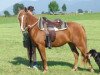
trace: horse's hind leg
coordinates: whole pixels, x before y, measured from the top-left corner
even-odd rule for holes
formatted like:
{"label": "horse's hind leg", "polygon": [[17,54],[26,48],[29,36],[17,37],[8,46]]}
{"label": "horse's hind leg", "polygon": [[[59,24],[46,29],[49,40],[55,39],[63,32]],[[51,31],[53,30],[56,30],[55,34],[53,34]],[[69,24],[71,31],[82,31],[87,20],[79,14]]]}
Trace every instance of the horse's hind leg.
{"label": "horse's hind leg", "polygon": [[70,46],[72,52],[73,52],[75,59],[73,70],[76,71],[77,69],[78,60],[79,54],[77,50],[75,45],[74,44],[70,42],[70,43],[67,44]]}
{"label": "horse's hind leg", "polygon": [[77,44],[77,48],[80,50],[83,57],[83,63],[88,63],[89,65],[90,72],[91,71],[93,71],[93,69],[89,59],[88,58],[87,53],[87,49],[85,41],[80,41],[80,44]]}

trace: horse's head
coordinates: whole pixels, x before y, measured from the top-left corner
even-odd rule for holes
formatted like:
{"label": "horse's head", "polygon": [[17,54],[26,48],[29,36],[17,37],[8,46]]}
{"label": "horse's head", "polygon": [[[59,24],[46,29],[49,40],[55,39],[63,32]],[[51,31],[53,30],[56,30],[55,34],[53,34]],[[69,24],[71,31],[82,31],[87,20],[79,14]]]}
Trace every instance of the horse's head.
{"label": "horse's head", "polygon": [[24,8],[24,9],[19,11],[18,16],[19,24],[20,22],[21,31],[25,31],[25,29],[27,29],[30,25],[35,24],[35,23],[38,19],[34,16],[33,15],[31,11],[26,8]]}
{"label": "horse's head", "polygon": [[26,26],[27,28],[28,22],[28,16],[29,12],[27,8],[23,8],[25,9],[20,10],[18,14],[18,18],[20,25],[21,31],[25,31]]}

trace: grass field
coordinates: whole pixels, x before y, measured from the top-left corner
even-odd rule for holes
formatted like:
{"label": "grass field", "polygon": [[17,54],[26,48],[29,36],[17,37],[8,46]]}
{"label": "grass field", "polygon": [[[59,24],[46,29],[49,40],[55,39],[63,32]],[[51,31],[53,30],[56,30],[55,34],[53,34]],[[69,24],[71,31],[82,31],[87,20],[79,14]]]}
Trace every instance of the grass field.
{"label": "grass field", "polygon": [[[28,68],[29,65],[28,64],[27,52],[25,48],[23,48],[22,41],[22,36],[20,31],[19,24],[17,20],[17,17],[13,16],[15,17],[0,17],[0,75],[43,75],[42,70],[43,72],[42,66],[41,59],[39,54],[37,50],[37,55],[38,65],[40,70],[36,70]],[[63,46],[58,48],[54,48],[50,50],[48,49],[46,49],[48,63],[48,67],[49,69],[47,73],[47,75],[98,75],[98,67],[94,61],[92,57],[91,60],[91,62],[95,71],[96,72],[92,72],[92,73],[87,70],[88,68],[87,64],[86,66],[82,65],[81,60],[81,55],[80,55],[78,64],[79,68],[78,71],[72,71],[72,69],[74,61],[74,57],[68,45],[67,44]],[[69,15],[37,15],[40,16],[45,16],[49,18],[50,19],[60,18],[65,21],[74,21],[79,23],[83,25],[86,31],[87,35],[88,49],[94,48],[98,50],[96,51],[100,51],[100,13],[96,13],[94,14],[89,14],[77,15],[73,14]]]}

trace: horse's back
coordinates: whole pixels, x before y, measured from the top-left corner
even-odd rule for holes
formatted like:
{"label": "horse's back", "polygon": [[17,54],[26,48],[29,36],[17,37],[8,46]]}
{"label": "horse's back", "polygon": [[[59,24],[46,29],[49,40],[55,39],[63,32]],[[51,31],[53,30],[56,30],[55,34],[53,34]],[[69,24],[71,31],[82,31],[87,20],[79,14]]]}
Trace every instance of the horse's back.
{"label": "horse's back", "polygon": [[84,27],[80,24],[75,22],[67,22],[67,24],[70,30],[77,33],[81,33],[85,32],[85,31]]}
{"label": "horse's back", "polygon": [[74,40],[74,42],[78,41],[78,42],[83,39],[86,40],[86,33],[84,28],[81,24],[74,22],[67,22],[68,28],[69,26],[70,34],[73,42]]}

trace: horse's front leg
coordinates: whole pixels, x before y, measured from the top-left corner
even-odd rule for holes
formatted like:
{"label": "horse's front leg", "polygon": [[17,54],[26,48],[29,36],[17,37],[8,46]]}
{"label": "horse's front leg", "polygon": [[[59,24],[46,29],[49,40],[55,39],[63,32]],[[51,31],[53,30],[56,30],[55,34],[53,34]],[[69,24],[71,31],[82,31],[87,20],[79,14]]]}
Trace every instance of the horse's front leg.
{"label": "horse's front leg", "polygon": [[39,44],[38,47],[39,52],[43,63],[44,73],[48,70],[47,62],[45,49],[45,45],[41,44]]}

